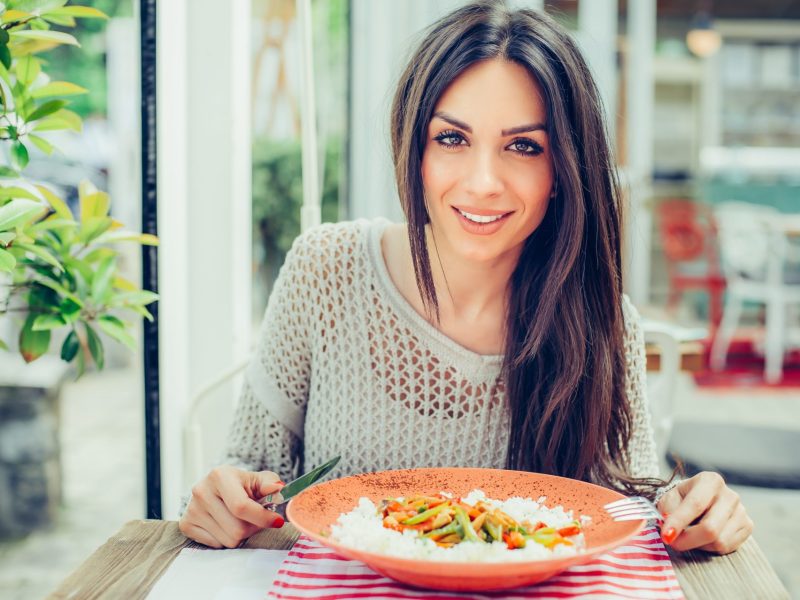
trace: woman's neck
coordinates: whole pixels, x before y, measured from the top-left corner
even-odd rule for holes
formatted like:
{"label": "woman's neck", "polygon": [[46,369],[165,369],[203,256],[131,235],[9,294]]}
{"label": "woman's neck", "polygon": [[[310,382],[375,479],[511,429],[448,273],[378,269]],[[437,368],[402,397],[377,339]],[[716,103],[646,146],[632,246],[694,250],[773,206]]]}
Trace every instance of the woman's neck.
{"label": "woman's neck", "polygon": [[473,261],[460,256],[441,240],[437,239],[431,227],[426,226],[426,236],[432,274],[438,300],[441,318],[452,317],[470,322],[488,315],[500,316],[504,320],[508,283],[516,266],[518,255],[509,253],[492,261]]}

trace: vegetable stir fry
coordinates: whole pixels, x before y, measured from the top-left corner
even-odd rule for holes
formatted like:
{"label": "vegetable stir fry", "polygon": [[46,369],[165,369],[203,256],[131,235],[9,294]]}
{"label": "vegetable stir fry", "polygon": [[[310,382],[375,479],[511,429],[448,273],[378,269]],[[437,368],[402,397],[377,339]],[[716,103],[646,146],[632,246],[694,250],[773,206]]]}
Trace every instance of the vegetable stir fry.
{"label": "vegetable stir fry", "polygon": [[509,549],[524,548],[530,541],[551,549],[560,544],[572,546],[575,542],[569,538],[582,532],[580,522],[574,520],[571,525],[558,529],[548,526],[543,522],[530,523],[526,521],[518,522],[501,510],[484,501],[477,501],[473,507],[457,498],[449,498],[437,493],[436,495],[418,495],[407,498],[384,499],[379,508],[383,518],[383,527],[402,532],[409,530],[415,531],[422,537],[432,539],[438,546],[447,548],[466,541],[482,543],[504,542]]}

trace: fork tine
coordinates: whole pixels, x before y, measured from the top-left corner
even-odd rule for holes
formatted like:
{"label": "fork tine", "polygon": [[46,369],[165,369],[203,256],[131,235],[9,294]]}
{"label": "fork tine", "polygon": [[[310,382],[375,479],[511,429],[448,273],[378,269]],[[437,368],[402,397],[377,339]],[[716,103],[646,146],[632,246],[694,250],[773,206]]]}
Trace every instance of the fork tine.
{"label": "fork tine", "polygon": [[643,510],[637,508],[637,509],[610,511],[607,512],[614,518],[618,517],[634,515],[643,515],[649,517],[661,516],[657,512],[650,510]]}
{"label": "fork tine", "polygon": [[607,503],[604,508],[614,521],[647,520],[655,519],[660,520],[664,519],[655,505],[649,499],[639,496],[634,496]]}
{"label": "fork tine", "polygon": [[634,509],[641,510],[649,510],[653,511],[656,509],[650,505],[643,503],[630,503],[626,504],[608,508],[604,509],[609,512],[621,511]]}
{"label": "fork tine", "polygon": [[619,500],[608,503],[603,507],[607,509],[617,507],[617,506],[643,502],[648,502],[643,497],[637,496],[632,496],[634,497],[623,498]]}

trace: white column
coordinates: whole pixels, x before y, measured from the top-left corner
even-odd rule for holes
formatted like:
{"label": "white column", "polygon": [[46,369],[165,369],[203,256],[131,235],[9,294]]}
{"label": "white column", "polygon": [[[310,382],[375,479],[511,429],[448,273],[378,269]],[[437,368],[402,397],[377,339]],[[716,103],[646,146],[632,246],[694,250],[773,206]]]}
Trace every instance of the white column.
{"label": "white column", "polygon": [[[161,451],[163,517],[176,518],[181,495],[186,492],[183,470],[182,430],[184,415],[193,392],[248,354],[250,326],[251,238],[249,62],[250,58],[250,0],[231,0],[222,12],[215,0],[174,0],[158,3],[158,227],[161,244],[159,252]],[[219,406],[213,436],[223,436],[230,406]],[[231,399],[235,394],[231,386],[221,392]]]}
{"label": "white column", "polygon": [[615,137],[617,90],[616,41],[618,25],[618,11],[617,0],[593,0],[578,2],[578,28],[577,39],[596,81],[606,113],[607,128],[613,145]]}
{"label": "white column", "polygon": [[656,38],[656,0],[638,0],[628,3],[627,89],[627,176],[629,188],[629,209],[627,224],[626,290],[635,304],[642,305],[649,301],[652,214],[647,204],[651,196],[651,177],[653,165],[654,91],[654,58]]}

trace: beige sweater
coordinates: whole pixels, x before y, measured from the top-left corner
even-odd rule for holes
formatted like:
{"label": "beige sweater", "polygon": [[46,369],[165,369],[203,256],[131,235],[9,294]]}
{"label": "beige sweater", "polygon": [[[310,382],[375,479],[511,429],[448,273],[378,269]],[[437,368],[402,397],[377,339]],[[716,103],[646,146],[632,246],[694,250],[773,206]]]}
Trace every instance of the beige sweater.
{"label": "beige sweater", "polygon": [[[502,357],[474,354],[435,329],[408,304],[391,280],[382,255],[380,239],[388,221],[382,219],[321,225],[302,235],[295,242],[276,281],[260,332],[257,349],[246,374],[246,381],[231,428],[224,462],[249,470],[274,470],[286,481],[340,454],[342,458],[331,477],[378,470],[428,466],[465,466],[497,468],[505,467],[508,426],[506,399],[500,373]],[[623,302],[626,327],[627,391],[633,412],[633,433],[628,455],[629,472],[635,476],[658,476],[658,464],[645,394],[645,353],[638,315],[627,299]]]}

